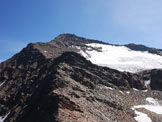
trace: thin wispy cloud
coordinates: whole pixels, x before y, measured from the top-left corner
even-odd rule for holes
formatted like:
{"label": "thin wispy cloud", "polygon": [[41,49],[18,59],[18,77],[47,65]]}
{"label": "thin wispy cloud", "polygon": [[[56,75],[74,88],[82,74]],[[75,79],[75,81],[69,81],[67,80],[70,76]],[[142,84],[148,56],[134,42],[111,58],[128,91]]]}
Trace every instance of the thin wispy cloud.
{"label": "thin wispy cloud", "polygon": [[[147,34],[155,34],[155,35],[161,34],[162,30],[162,19],[161,12],[162,14],[162,9],[161,4],[162,6],[162,1],[160,0],[115,0],[113,10],[114,21],[115,21],[120,25],[126,28],[141,32]],[[155,33],[156,31],[156,34]]]}
{"label": "thin wispy cloud", "polygon": [[[162,14],[162,9],[161,4],[162,6],[162,1],[160,0],[114,0],[112,4],[111,10],[112,14],[112,18],[117,27],[120,29],[118,37],[119,37],[119,40],[127,40],[124,42],[129,43],[133,42],[136,43],[143,44],[154,47],[161,48],[162,42],[162,34],[161,36],[162,30],[162,19],[161,12]],[[121,32],[121,36],[120,34]]]}

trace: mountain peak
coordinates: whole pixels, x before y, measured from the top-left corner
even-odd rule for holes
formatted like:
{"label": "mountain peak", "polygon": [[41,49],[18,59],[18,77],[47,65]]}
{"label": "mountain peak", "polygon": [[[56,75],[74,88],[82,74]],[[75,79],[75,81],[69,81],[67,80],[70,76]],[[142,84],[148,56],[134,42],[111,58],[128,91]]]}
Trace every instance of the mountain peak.
{"label": "mountain peak", "polygon": [[74,34],[66,33],[64,33],[59,35],[55,38],[53,38],[55,39],[50,42],[57,41],[64,41],[67,40],[65,41],[73,40],[74,41],[78,39],[76,38],[82,38],[80,37],[79,37]]}
{"label": "mountain peak", "polygon": [[96,43],[105,44],[109,44],[101,41],[100,41],[92,39],[89,39],[78,36],[74,34],[66,33],[62,33],[64,34],[61,34],[58,36],[53,40],[49,42],[49,44],[53,44],[54,45],[58,44],[61,45],[59,44],[64,45],[70,46],[73,45],[84,45],[90,43]]}
{"label": "mountain peak", "polygon": [[55,38],[60,37],[78,37],[74,34],[68,33],[63,33],[59,35]]}

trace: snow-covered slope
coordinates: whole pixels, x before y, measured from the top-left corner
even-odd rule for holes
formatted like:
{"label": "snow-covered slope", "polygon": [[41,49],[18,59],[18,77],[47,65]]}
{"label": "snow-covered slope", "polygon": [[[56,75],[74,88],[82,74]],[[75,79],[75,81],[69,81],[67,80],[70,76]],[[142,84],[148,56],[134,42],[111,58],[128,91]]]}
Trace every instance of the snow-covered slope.
{"label": "snow-covered slope", "polygon": [[162,56],[154,54],[148,53],[149,52],[135,51],[130,49],[124,46],[118,46],[102,44],[95,43],[91,43],[89,44],[85,44],[89,47],[85,50],[82,50],[80,46],[76,48],[80,49],[80,54],[87,58],[89,60],[93,63],[102,66],[104,66],[119,70],[120,71],[124,71],[133,72],[133,73],[149,69],[153,69],[155,68],[157,69],[162,68]]}
{"label": "snow-covered slope", "polygon": [[[134,110],[135,110],[136,115],[135,120],[138,122],[152,122],[152,121],[147,114],[140,111],[138,111],[141,107],[142,108],[149,111],[155,113],[153,114],[162,115],[162,105],[158,103],[158,101],[153,98],[149,97],[147,98],[146,99],[147,104],[145,105],[137,105],[132,108]],[[135,109],[139,109],[137,110]]]}

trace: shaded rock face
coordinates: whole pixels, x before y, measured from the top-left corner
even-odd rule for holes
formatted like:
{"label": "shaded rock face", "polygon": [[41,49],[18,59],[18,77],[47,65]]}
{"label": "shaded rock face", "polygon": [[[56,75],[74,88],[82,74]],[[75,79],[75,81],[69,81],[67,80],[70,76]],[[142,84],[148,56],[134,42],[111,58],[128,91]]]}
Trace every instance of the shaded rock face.
{"label": "shaded rock face", "polygon": [[[116,121],[127,122],[135,122],[135,113],[131,108],[133,105],[142,103],[145,98],[149,96],[161,99],[162,97],[161,92],[155,91],[144,92],[140,91],[133,91],[132,88],[142,90],[146,89],[143,76],[151,77],[151,89],[161,90],[160,86],[155,84],[161,84],[161,73],[159,70],[152,72],[149,71],[136,74],[125,72],[120,72],[116,70],[104,67],[101,67],[93,64],[77,53],[78,50],[71,45],[81,45],[84,49],[86,43],[92,42],[99,43],[104,43],[94,40],[89,40],[69,34],[62,34],[53,41],[46,43],[40,43],[30,44],[20,52],[7,61],[0,64],[0,116],[8,115],[4,122],[77,122],[112,122]],[[127,93],[129,90],[130,94]]]}
{"label": "shaded rock face", "polygon": [[162,70],[153,70],[151,73],[151,80],[150,87],[154,90],[158,90],[162,91]]}
{"label": "shaded rock face", "polygon": [[151,48],[147,47],[143,45],[129,44],[128,45],[124,45],[127,47],[133,50],[138,51],[146,51],[153,54],[162,55],[162,50],[161,49]]}
{"label": "shaded rock face", "polygon": [[149,87],[153,90],[157,90],[162,91],[162,70],[160,69],[154,69],[152,70],[148,70],[138,73],[143,80],[145,81],[150,80],[150,82]]}

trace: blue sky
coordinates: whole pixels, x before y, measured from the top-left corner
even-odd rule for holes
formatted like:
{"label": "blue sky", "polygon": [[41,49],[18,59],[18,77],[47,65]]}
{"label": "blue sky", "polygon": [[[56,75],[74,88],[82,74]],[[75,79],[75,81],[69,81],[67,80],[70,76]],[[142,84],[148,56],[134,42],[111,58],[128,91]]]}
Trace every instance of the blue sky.
{"label": "blue sky", "polygon": [[158,48],[162,48],[162,1],[160,0],[0,0],[0,50],[0,62],[9,58],[14,54],[18,52],[30,42],[44,42],[52,40],[53,38],[62,33],[73,33],[79,36],[83,36],[83,37],[101,40],[110,43],[119,44],[136,43]]}

